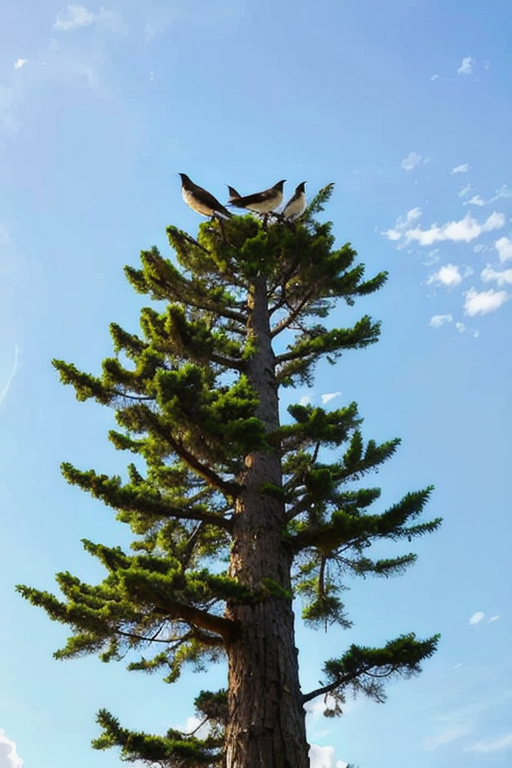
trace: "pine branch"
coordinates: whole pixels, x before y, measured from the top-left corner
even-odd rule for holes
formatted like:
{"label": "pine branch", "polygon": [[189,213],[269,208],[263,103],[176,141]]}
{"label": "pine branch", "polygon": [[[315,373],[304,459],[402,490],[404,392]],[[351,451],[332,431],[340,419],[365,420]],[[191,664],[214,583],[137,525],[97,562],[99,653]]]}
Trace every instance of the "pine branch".
{"label": "pine branch", "polygon": [[365,678],[381,678],[390,677],[396,674],[406,677],[417,674],[421,671],[420,663],[434,654],[441,635],[435,635],[423,641],[416,640],[413,632],[387,642],[385,646],[377,649],[351,645],[348,651],[339,659],[327,661],[323,669],[332,681],[302,696],[303,704],[319,696],[336,693],[343,696],[343,690],[350,686],[355,692],[369,693],[382,702],[385,698],[380,687],[371,684]]}
{"label": "pine branch", "polygon": [[189,450],[184,445],[182,440],[174,438],[171,434],[163,429],[158,420],[150,411],[149,411],[152,430],[157,434],[167,443],[168,443],[177,456],[198,475],[205,479],[212,488],[220,491],[228,497],[233,498],[239,494],[240,486],[236,483],[223,480],[211,467],[203,462]]}
{"label": "pine branch", "polygon": [[[317,290],[317,286],[313,285],[304,295],[294,308],[289,307],[291,310],[287,316],[287,317],[278,322],[271,330],[271,338],[275,338],[280,333],[287,328],[290,327],[311,300]],[[276,305],[271,312],[278,308]]]}
{"label": "pine branch", "polygon": [[376,341],[380,325],[379,323],[372,324],[369,316],[365,316],[351,329],[333,329],[329,331],[323,328],[313,329],[310,338],[302,339],[296,343],[290,351],[276,356],[276,364],[280,365],[299,360],[317,359],[320,355],[334,353],[342,349],[363,347]]}
{"label": "pine branch", "polygon": [[100,499],[110,507],[120,511],[131,511],[146,515],[167,519],[177,518],[183,520],[192,520],[209,524],[226,531],[231,530],[232,525],[231,521],[214,513],[205,511],[201,509],[190,509],[169,504],[158,492],[152,491],[148,487],[136,488],[132,486],[123,486],[119,477],[115,476],[99,475],[93,470],[83,471],[77,469],[67,461],[61,464],[62,473],[69,483],[76,485],[89,492],[95,498]]}

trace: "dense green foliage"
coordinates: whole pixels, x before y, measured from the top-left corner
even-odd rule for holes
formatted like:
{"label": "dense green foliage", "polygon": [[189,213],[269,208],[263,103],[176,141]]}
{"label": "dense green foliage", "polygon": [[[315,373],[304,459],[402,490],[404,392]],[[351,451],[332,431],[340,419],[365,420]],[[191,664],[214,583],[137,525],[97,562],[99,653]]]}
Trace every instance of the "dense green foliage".
{"label": "dense green foliage", "polygon": [[[197,240],[172,226],[166,232],[177,259],[166,260],[155,247],[141,254],[142,268],[126,267],[126,275],[135,290],[154,301],[141,311],[139,334],[111,324],[114,355],[104,360],[100,375],[85,374],[69,362],[53,361],[64,383],[73,385],[78,400],[93,399],[114,409],[118,427],[108,434],[115,448],[133,454],[125,479],[63,464],[64,478],[116,510],[118,520],[132,528],[132,552],[84,540],[84,548],[103,564],[107,574],[101,584],[89,585],[67,572],[56,575],[62,597],[28,587],[18,587],[25,598],[73,631],[57,659],[92,653],[107,661],[124,658],[130,650],[129,670],[161,671],[168,682],[176,681],[185,663],[202,669],[227,653],[238,628],[227,610],[230,606],[256,604],[272,599],[287,601],[300,594],[304,620],[313,625],[349,624],[340,595],[350,575],[398,575],[416,559],[409,550],[384,558],[372,558],[371,545],[381,540],[406,541],[437,529],[440,520],[419,521],[431,488],[410,493],[386,510],[379,507],[380,488],[362,485],[362,480],[393,456],[400,442],[396,438],[380,444],[364,439],[356,403],[329,412],[313,405],[293,405],[276,429],[257,411],[261,396],[248,373],[256,342],[249,320],[256,282],[264,281],[275,360],[275,387],[311,382],[316,362],[324,357],[333,362],[346,350],[363,348],[379,339],[379,323],[365,315],[349,328],[329,328],[324,322],[336,302],[352,303],[384,286],[385,272],[367,279],[349,243],[336,249],[330,226],[315,219],[332,191],[330,185],[320,192],[298,223],[260,221],[251,215],[201,224]],[[255,451],[279,456],[283,482],[268,481],[258,493],[278,499],[283,508],[282,543],[291,563],[293,591],[269,577],[250,587],[230,574],[230,557],[233,527],[250,457]],[[106,710],[97,715],[103,732],[93,745],[100,749],[118,746],[124,758],[177,767],[216,766],[222,763],[223,734],[228,715],[226,693],[201,692],[195,707],[210,729],[205,739],[172,730],[159,737],[127,730]],[[336,714],[347,692],[361,692],[382,701],[384,677],[415,674],[436,648],[437,637],[417,641],[412,633],[387,642],[378,649],[353,646],[324,665],[325,684],[303,696],[303,702],[329,693],[335,703],[327,714]]]}

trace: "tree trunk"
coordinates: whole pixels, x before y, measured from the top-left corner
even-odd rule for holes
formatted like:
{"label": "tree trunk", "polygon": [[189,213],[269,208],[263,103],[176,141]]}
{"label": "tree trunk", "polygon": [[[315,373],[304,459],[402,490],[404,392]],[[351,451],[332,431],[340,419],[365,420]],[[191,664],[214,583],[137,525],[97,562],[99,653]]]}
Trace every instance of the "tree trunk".
{"label": "tree trunk", "polygon": [[[282,535],[285,522],[284,503],[278,494],[265,492],[262,486],[269,483],[280,488],[282,483],[280,454],[277,449],[253,453],[246,457],[243,481],[244,489],[237,502],[230,570],[230,574],[243,584],[255,590],[274,585],[284,591],[283,595],[269,596],[253,605],[228,605],[227,615],[238,623],[239,632],[228,647],[229,677],[229,714],[226,735],[226,768],[308,768],[309,764],[304,712],[299,682],[297,650],[295,646],[290,577],[291,559],[285,548]],[[265,279],[260,276],[255,279],[249,297],[249,342],[255,350],[248,362],[248,378],[260,397],[257,413],[270,433],[279,425],[278,394],[275,378],[275,359],[271,344]]]}

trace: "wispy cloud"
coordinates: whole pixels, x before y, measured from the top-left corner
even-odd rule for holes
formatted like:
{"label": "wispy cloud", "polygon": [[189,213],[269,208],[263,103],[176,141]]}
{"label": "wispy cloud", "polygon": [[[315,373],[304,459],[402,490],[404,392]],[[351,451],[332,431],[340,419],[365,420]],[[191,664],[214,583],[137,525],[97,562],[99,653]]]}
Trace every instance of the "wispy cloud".
{"label": "wispy cloud", "polygon": [[469,622],[472,626],[479,623],[483,620],[485,616],[484,612],[480,611],[476,612],[470,617]]}
{"label": "wispy cloud", "polygon": [[92,25],[106,12],[102,9],[99,14],[89,11],[85,6],[69,4],[65,9],[57,14],[56,20],[53,26],[54,30],[65,32]]}
{"label": "wispy cloud", "polygon": [[496,189],[494,195],[486,202],[489,203],[493,202],[499,199],[508,198],[512,198],[512,189],[509,188],[508,185],[504,185],[498,189]]}
{"label": "wispy cloud", "polygon": [[439,78],[439,74],[435,74],[430,77],[431,82],[432,81],[433,81],[437,80]]}
{"label": "wispy cloud", "polygon": [[495,242],[495,247],[498,252],[499,258],[502,262],[507,260],[512,259],[512,238],[502,237]]}
{"label": "wispy cloud", "polygon": [[470,167],[468,163],[464,163],[466,164],[461,164],[453,168],[450,173],[452,174],[456,174],[465,173],[469,170]]}
{"label": "wispy cloud", "polygon": [[473,70],[475,64],[474,60],[470,57],[464,57],[461,64],[457,71],[458,74],[467,75],[471,74]]}
{"label": "wispy cloud", "polygon": [[[508,198],[512,197],[512,190],[507,185],[503,185],[502,187],[496,190],[493,196],[486,200],[478,194],[473,195],[470,199],[463,202],[463,205],[474,205],[482,207],[503,198]],[[459,193],[459,196],[465,196],[472,190],[471,185],[469,185]]]}
{"label": "wispy cloud", "polygon": [[495,281],[498,286],[512,285],[512,269],[502,270],[494,270],[491,265],[488,263],[481,273],[481,278],[483,282],[490,282]]}
{"label": "wispy cloud", "polygon": [[445,324],[453,322],[453,316],[450,314],[445,314],[443,315],[435,315],[430,319],[429,324],[432,327],[436,328],[440,327]]}
{"label": "wispy cloud", "polygon": [[498,614],[495,614],[489,618],[488,623],[493,623],[501,618],[502,617]]}
{"label": "wispy cloud", "polygon": [[497,310],[508,300],[508,294],[504,291],[496,291],[492,289],[485,291],[479,292],[472,288],[465,293],[464,312],[467,316],[484,315]]}
{"label": "wispy cloud", "polygon": [[412,151],[402,160],[401,164],[402,170],[409,171],[415,168],[422,160],[422,155],[419,154],[413,151]]}
{"label": "wispy cloud", "polygon": [[467,332],[470,332],[474,338],[478,338],[480,334],[481,333],[477,330],[473,329],[469,329],[467,328],[465,323],[460,321],[456,321],[455,326],[456,330],[461,334],[463,334]]}
{"label": "wispy cloud", "polygon": [[469,729],[468,725],[463,723],[458,723],[446,727],[435,735],[424,740],[423,745],[427,751],[435,751],[440,747],[450,743],[466,735]]}
{"label": "wispy cloud", "polygon": [[[12,383],[16,375],[18,367],[19,353],[18,347],[15,343],[14,350],[14,361],[10,372],[8,375],[7,380],[3,387],[0,391],[0,406],[7,396]],[[1,764],[0,768],[2,768]]]}
{"label": "wispy cloud", "polygon": [[460,284],[465,277],[473,271],[467,268],[462,272],[459,266],[450,263],[443,266],[436,272],[428,277],[427,284],[432,285],[430,284],[441,285],[447,287],[454,287]]}
{"label": "wispy cloud", "polygon": [[68,4],[65,9],[59,12],[53,25],[54,30],[58,32],[70,32],[85,27],[97,25],[115,32],[122,33],[126,32],[125,25],[122,21],[120,16],[101,7],[98,13],[88,10],[85,6],[72,4]]}
{"label": "wispy cloud", "polygon": [[24,764],[24,760],[20,758],[17,752],[17,746],[15,742],[9,739],[6,735],[5,730],[0,729],[0,768],[23,768]]}
{"label": "wispy cloud", "polygon": [[341,391],[335,391],[337,392],[323,394],[321,397],[322,404],[326,404],[340,395],[341,395]]}
{"label": "wispy cloud", "polygon": [[465,749],[466,752],[473,752],[485,754],[495,752],[503,751],[512,748],[512,732],[501,737],[490,739],[482,740],[470,746]]}
{"label": "wispy cloud", "polygon": [[14,63],[14,68],[17,69],[21,69],[28,61],[28,59],[18,58]]}
{"label": "wispy cloud", "polygon": [[395,224],[395,227],[383,232],[383,236],[386,236],[389,240],[396,241],[400,240],[407,229],[412,223],[421,217],[422,213],[421,208],[417,207],[410,210],[403,216],[398,217]]}
{"label": "wispy cloud", "polygon": [[485,205],[485,201],[481,196],[477,194],[473,196],[470,200],[464,201],[463,205],[467,206],[468,205],[473,205],[481,207]]}
{"label": "wispy cloud", "polygon": [[458,196],[461,197],[465,197],[472,192],[472,185],[469,183],[459,191]]}

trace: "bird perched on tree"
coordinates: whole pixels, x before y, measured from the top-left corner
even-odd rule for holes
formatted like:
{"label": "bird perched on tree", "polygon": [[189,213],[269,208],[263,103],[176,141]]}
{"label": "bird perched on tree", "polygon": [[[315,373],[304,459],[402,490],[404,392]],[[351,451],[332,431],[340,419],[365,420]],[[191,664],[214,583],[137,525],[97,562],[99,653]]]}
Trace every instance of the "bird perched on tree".
{"label": "bird perched on tree", "polygon": [[213,195],[206,190],[192,182],[188,175],[180,173],[182,184],[182,196],[186,204],[196,212],[207,217],[220,216],[229,219],[232,215]]}
{"label": "bird perched on tree", "polygon": [[268,214],[278,208],[282,201],[283,195],[283,189],[285,180],[281,180],[270,188],[261,192],[239,197],[232,196],[229,201],[231,205],[241,208],[245,208],[251,211],[262,214]]}
{"label": "bird perched on tree", "polygon": [[282,213],[282,215],[285,219],[292,220],[296,219],[302,215],[306,208],[305,186],[307,182],[301,182],[296,188],[294,193],[290,200],[287,203]]}
{"label": "bird perched on tree", "polygon": [[228,186],[229,196],[229,201],[230,203],[233,199],[237,199],[242,197],[232,186],[226,185]]}

